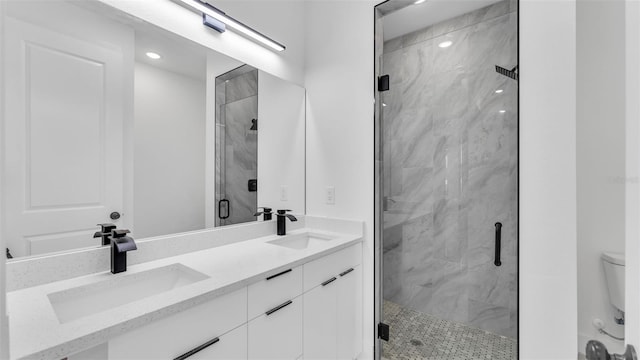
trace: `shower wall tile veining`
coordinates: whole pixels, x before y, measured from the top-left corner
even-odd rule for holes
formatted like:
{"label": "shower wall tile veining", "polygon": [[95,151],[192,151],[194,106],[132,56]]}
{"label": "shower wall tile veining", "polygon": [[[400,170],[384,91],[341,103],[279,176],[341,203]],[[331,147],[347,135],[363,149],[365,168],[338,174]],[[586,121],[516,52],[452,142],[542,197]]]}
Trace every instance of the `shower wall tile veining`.
{"label": "shower wall tile veining", "polygon": [[[390,90],[382,93],[383,115],[384,257],[383,284],[384,298],[409,309],[469,325],[515,339],[517,328],[517,81],[495,72],[495,64],[510,69],[517,65],[517,18],[514,2],[503,1],[386,42],[382,59],[382,74],[390,74]],[[502,267],[494,266],[494,225],[497,221],[502,223]]]}
{"label": "shower wall tile veining", "polygon": [[[215,175],[216,179],[215,193],[217,205],[222,200],[228,200],[228,218],[222,219],[220,215],[216,216],[216,226],[242,223],[256,220],[254,214],[257,207],[257,191],[249,191],[248,180],[257,179],[257,142],[258,130],[251,127],[258,116],[258,70],[252,67],[245,65],[216,78],[216,157]],[[223,217],[227,215],[226,210],[223,206],[218,206],[224,212]]]}

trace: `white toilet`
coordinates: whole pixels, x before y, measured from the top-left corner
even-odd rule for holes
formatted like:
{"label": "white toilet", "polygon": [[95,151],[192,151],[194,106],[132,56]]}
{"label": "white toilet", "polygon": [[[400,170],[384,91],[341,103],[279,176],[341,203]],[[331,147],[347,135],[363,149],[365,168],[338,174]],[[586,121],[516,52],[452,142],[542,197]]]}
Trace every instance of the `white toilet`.
{"label": "white toilet", "polygon": [[625,267],[625,257],[623,253],[605,252],[601,254],[605,275],[605,280],[607,285],[610,301],[615,310],[614,320],[619,324],[624,324],[625,298],[625,277],[624,273]]}

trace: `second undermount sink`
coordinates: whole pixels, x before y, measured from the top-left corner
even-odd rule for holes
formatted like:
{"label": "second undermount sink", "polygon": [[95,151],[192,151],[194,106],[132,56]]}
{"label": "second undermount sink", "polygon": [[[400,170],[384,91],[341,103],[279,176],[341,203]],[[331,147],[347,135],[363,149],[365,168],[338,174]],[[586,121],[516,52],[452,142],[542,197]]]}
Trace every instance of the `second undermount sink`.
{"label": "second undermount sink", "polygon": [[115,276],[111,279],[69,289],[49,294],[48,296],[60,323],[64,323],[101,312],[155,295],[170,291],[208,278],[208,276],[181,264],[174,264],[137,273],[126,274]]}
{"label": "second undermount sink", "polygon": [[331,236],[311,233],[304,233],[300,234],[296,234],[288,235],[278,239],[267,242],[271,244],[299,250],[326,245],[330,241],[335,238]]}

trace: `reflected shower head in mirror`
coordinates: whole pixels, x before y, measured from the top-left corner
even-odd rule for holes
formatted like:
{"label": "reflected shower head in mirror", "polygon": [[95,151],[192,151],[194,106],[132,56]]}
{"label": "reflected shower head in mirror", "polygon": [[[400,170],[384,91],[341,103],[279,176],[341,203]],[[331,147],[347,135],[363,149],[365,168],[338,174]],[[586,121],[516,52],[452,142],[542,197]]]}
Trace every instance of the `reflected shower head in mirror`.
{"label": "reflected shower head in mirror", "polygon": [[252,124],[249,130],[252,130],[257,131],[258,129],[258,125],[257,121],[259,120],[256,119],[252,119],[251,122]]}

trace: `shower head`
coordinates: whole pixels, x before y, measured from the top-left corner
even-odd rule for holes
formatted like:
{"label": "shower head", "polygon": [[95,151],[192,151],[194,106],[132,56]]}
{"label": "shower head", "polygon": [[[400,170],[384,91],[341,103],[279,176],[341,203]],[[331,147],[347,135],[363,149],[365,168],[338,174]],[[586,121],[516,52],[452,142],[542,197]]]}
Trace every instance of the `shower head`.
{"label": "shower head", "polygon": [[495,67],[497,72],[503,75],[511,78],[517,81],[518,79],[518,75],[517,71],[518,67],[517,64],[513,69],[509,70],[500,66],[496,65]]}

